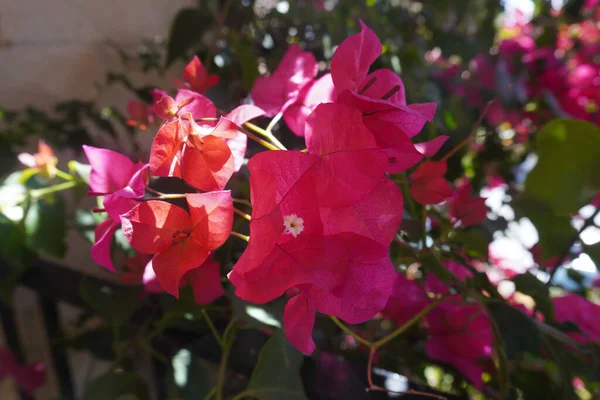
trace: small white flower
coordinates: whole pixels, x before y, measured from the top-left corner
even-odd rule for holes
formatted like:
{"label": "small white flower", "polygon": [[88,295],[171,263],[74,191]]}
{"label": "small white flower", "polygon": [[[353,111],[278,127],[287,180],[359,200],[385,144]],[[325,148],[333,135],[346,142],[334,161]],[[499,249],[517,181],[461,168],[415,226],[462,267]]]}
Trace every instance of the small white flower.
{"label": "small white flower", "polygon": [[290,214],[292,215],[284,216],[283,220],[285,228],[283,233],[291,233],[295,239],[304,229],[303,219],[299,217],[295,214]]}

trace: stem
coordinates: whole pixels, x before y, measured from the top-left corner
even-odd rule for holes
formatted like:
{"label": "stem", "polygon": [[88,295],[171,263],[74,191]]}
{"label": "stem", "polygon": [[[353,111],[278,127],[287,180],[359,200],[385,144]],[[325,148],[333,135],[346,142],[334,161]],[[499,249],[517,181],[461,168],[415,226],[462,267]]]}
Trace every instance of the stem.
{"label": "stem", "polygon": [[251,220],[251,216],[238,209],[234,207],[233,209],[234,213],[238,214],[239,215],[245,219],[249,221]]}
{"label": "stem", "polygon": [[73,181],[75,178],[71,175],[61,170],[57,169],[55,171],[56,176],[65,180],[66,181]]}
{"label": "stem", "polygon": [[204,319],[212,333],[222,349],[223,349],[224,345],[223,341],[220,336],[206,310],[204,308],[201,310],[202,316],[203,314]]}
{"label": "stem", "polygon": [[232,231],[231,233],[230,231],[230,235],[236,237],[245,241],[248,242],[250,237],[239,233],[237,232]]}
{"label": "stem", "polygon": [[238,319],[235,317],[233,317],[226,328],[223,337],[223,347],[220,365],[219,367],[217,383],[215,390],[216,394],[216,400],[223,400],[223,388],[225,379],[225,375],[227,368],[227,363],[229,356],[235,337],[235,323]]}
{"label": "stem", "polygon": [[217,389],[215,386],[204,398],[204,400],[210,400],[215,394]]}
{"label": "stem", "polygon": [[427,210],[425,205],[423,205],[422,210],[422,230],[421,235],[422,245],[422,249],[425,250],[428,248],[427,243],[427,231],[426,233],[427,227]]}
{"label": "stem", "polygon": [[160,192],[147,186],[146,189],[149,192],[154,194],[158,196],[162,196],[166,194],[165,193]]}
{"label": "stem", "polygon": [[42,197],[46,195],[65,190],[75,187],[80,183],[75,180],[72,180],[65,182],[45,188],[33,190],[30,191],[30,196],[35,199]]}
{"label": "stem", "polygon": [[592,215],[588,218],[587,218],[582,226],[573,237],[563,252],[560,256],[555,265],[546,284],[549,287],[558,269],[564,262],[569,255],[573,246],[580,238],[581,233],[586,229],[591,226],[594,222],[595,217],[600,213],[600,207],[598,207]]}
{"label": "stem", "polygon": [[337,318],[334,316],[330,316],[330,318],[339,328],[352,337],[358,342],[368,347],[372,347],[373,343],[368,341],[354,333]]}
{"label": "stem", "polygon": [[454,148],[445,155],[440,161],[445,161],[451,157],[462,148],[471,142],[475,137],[475,135],[480,126],[483,119],[488,113],[492,105],[496,102],[497,98],[495,98],[488,102],[482,113],[479,117],[469,135]]}
{"label": "stem", "polygon": [[243,199],[232,198],[233,203],[243,204],[249,207],[252,207],[252,203],[247,200]]}
{"label": "stem", "polygon": [[265,130],[266,132],[271,133],[272,130],[277,123],[278,122],[280,121],[283,116],[283,114],[284,113],[280,112],[270,121]]}
{"label": "stem", "polygon": [[425,307],[408,321],[390,334],[383,338],[373,343],[373,347],[379,348],[388,343],[395,338],[405,332],[415,324],[422,318],[434,309],[441,303],[447,299],[451,294],[447,293],[434,301]]}
{"label": "stem", "polygon": [[155,197],[150,197],[142,199],[145,200],[160,200],[175,199],[179,199],[184,198],[187,196],[184,194],[162,194]]}
{"label": "stem", "polygon": [[249,122],[245,122],[244,126],[250,129],[268,139],[277,147],[277,150],[287,150],[285,146],[269,131],[263,129]]}
{"label": "stem", "polygon": [[[262,145],[270,150],[282,150],[285,148],[279,148],[272,144],[258,137],[252,133],[245,129],[241,127],[238,127],[238,130],[244,134],[249,138],[253,140]],[[249,126],[249,122],[244,125]]]}

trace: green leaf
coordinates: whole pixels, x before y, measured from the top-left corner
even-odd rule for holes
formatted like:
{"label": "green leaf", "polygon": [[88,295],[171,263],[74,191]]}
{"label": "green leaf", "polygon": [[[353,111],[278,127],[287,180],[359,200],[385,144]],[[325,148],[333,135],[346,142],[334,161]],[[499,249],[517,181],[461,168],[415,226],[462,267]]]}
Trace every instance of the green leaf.
{"label": "green leaf", "polygon": [[451,286],[454,278],[453,274],[442,264],[433,252],[429,251],[421,254],[419,259],[423,268],[428,272],[432,273],[440,279],[444,283],[449,286]]}
{"label": "green leaf", "polygon": [[210,391],[212,387],[206,368],[201,359],[195,355],[191,348],[183,348],[172,358],[173,376],[175,384],[180,387],[183,400],[190,400],[203,399]]}
{"label": "green leaf", "polygon": [[187,52],[193,47],[200,43],[204,32],[209,29],[213,20],[211,13],[206,10],[195,8],[184,8],[179,11],[171,25],[167,47],[167,54],[165,67],[171,66],[172,62],[179,58],[186,57]]}
{"label": "green leaf", "polygon": [[139,400],[150,400],[151,397],[144,381],[139,375],[131,372],[110,372],[103,375],[89,385],[83,397],[83,400],[105,400],[122,399],[125,395],[134,396]]}
{"label": "green leaf", "polygon": [[89,185],[89,179],[92,168],[91,165],[87,164],[80,163],[74,160],[68,161],[68,167],[72,174],[76,174],[82,181]]}
{"label": "green leaf", "polygon": [[279,331],[269,339],[262,349],[259,355],[258,362],[252,374],[249,384],[244,393],[248,397],[252,397],[261,400],[278,400],[282,399],[297,400],[306,400],[307,398],[304,392],[299,373],[303,360],[303,355],[294,348],[287,340],[281,331]]}
{"label": "green leaf", "polygon": [[286,303],[286,299],[280,298],[265,304],[257,305],[241,299],[233,294],[229,296],[231,300],[234,314],[242,320],[251,324],[255,327],[272,329],[273,327],[282,328],[283,313]]}
{"label": "green leaf", "polygon": [[120,326],[130,319],[138,305],[137,298],[139,292],[138,288],[123,287],[114,289],[107,286],[100,286],[87,279],[83,279],[80,284],[80,294],[83,300],[93,308],[108,319],[113,325]]}
{"label": "green leaf", "polygon": [[535,301],[537,307],[544,315],[547,322],[554,321],[554,309],[548,288],[545,284],[532,274],[528,272],[515,276],[512,280],[515,284],[516,290],[532,297]]}
{"label": "green leaf", "polygon": [[565,252],[577,233],[571,224],[569,216],[556,216],[546,204],[532,198],[522,197],[513,202],[513,206],[519,215],[529,218],[538,231],[539,243],[541,250],[541,260],[546,261]]}
{"label": "green leaf", "polygon": [[498,302],[488,303],[487,308],[489,313],[496,323],[500,332],[501,338],[507,359],[514,360],[519,353],[530,353],[535,355],[539,354],[542,343],[540,333],[532,319],[519,310],[507,304]]}
{"label": "green leaf", "polygon": [[25,231],[27,244],[30,249],[60,258],[64,257],[66,250],[66,246],[65,239],[67,231],[66,222],[66,206],[62,196],[56,194],[52,196],[45,196],[41,198],[31,200],[25,219]]}
{"label": "green leaf", "polygon": [[575,120],[556,119],[550,122],[544,126],[536,136],[538,151],[538,162],[527,178],[524,191],[525,195],[546,203],[556,215],[568,215],[576,211],[591,200],[600,188],[599,178],[600,174],[600,129],[591,123]]}
{"label": "green leaf", "polygon": [[116,356],[113,347],[113,333],[111,328],[103,327],[97,329],[86,331],[74,337],[65,340],[59,343],[79,351],[88,351],[95,357],[101,360],[113,361]]}
{"label": "green leaf", "polygon": [[465,250],[469,256],[477,258],[488,258],[488,249],[489,243],[482,230],[477,228],[473,228],[469,229],[454,232],[450,238],[451,242],[456,242],[461,245],[461,248]]}
{"label": "green leaf", "polygon": [[242,81],[243,85],[246,90],[250,90],[259,74],[258,67],[258,60],[251,47],[248,43],[239,39],[237,33],[232,30],[229,36],[230,43],[239,61],[241,69]]}

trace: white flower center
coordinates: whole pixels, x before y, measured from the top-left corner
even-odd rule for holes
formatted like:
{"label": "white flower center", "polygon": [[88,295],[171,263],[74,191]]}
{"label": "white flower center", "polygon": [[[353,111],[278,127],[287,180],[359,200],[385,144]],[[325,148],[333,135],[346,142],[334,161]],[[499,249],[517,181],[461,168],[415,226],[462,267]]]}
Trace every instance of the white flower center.
{"label": "white flower center", "polygon": [[295,214],[284,216],[283,220],[285,228],[283,233],[291,233],[295,239],[304,229],[303,219],[299,217]]}

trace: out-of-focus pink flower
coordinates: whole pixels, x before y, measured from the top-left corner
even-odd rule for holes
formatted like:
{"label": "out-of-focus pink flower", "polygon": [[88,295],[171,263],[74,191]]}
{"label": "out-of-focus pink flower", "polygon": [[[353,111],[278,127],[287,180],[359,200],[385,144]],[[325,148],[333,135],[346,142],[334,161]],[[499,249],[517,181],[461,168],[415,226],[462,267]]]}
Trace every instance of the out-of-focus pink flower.
{"label": "out-of-focus pink flower", "polygon": [[556,297],[552,299],[554,306],[556,322],[572,322],[580,329],[581,333],[576,332],[568,334],[580,343],[593,342],[600,342],[600,306],[591,302],[583,297],[575,294],[567,294],[567,295]]}
{"label": "out-of-focus pink flower", "polygon": [[144,132],[148,127],[154,120],[154,115],[150,108],[146,103],[138,101],[131,99],[127,105],[127,111],[129,118],[126,122],[127,125],[137,127]]}
{"label": "out-of-focus pink flower", "polygon": [[38,152],[34,154],[24,153],[20,153],[18,156],[19,161],[28,168],[34,168],[39,169],[39,173],[43,176],[48,179],[54,178],[56,174],[56,166],[58,161],[54,153],[53,149],[42,140],[38,141]]}
{"label": "out-of-focus pink flower", "polygon": [[184,67],[183,77],[185,84],[178,80],[175,82],[177,87],[182,88],[188,87],[192,90],[201,94],[204,94],[206,90],[219,84],[219,76],[215,74],[210,74],[210,75],[197,56],[194,56],[192,60]]}
{"label": "out-of-focus pink flower", "polygon": [[25,392],[31,395],[39,388],[44,385],[46,378],[46,372],[44,364],[40,363],[36,363],[25,365],[18,363],[15,359],[11,351],[7,348],[0,347],[0,383],[6,378],[11,376],[17,384],[17,386]]}

